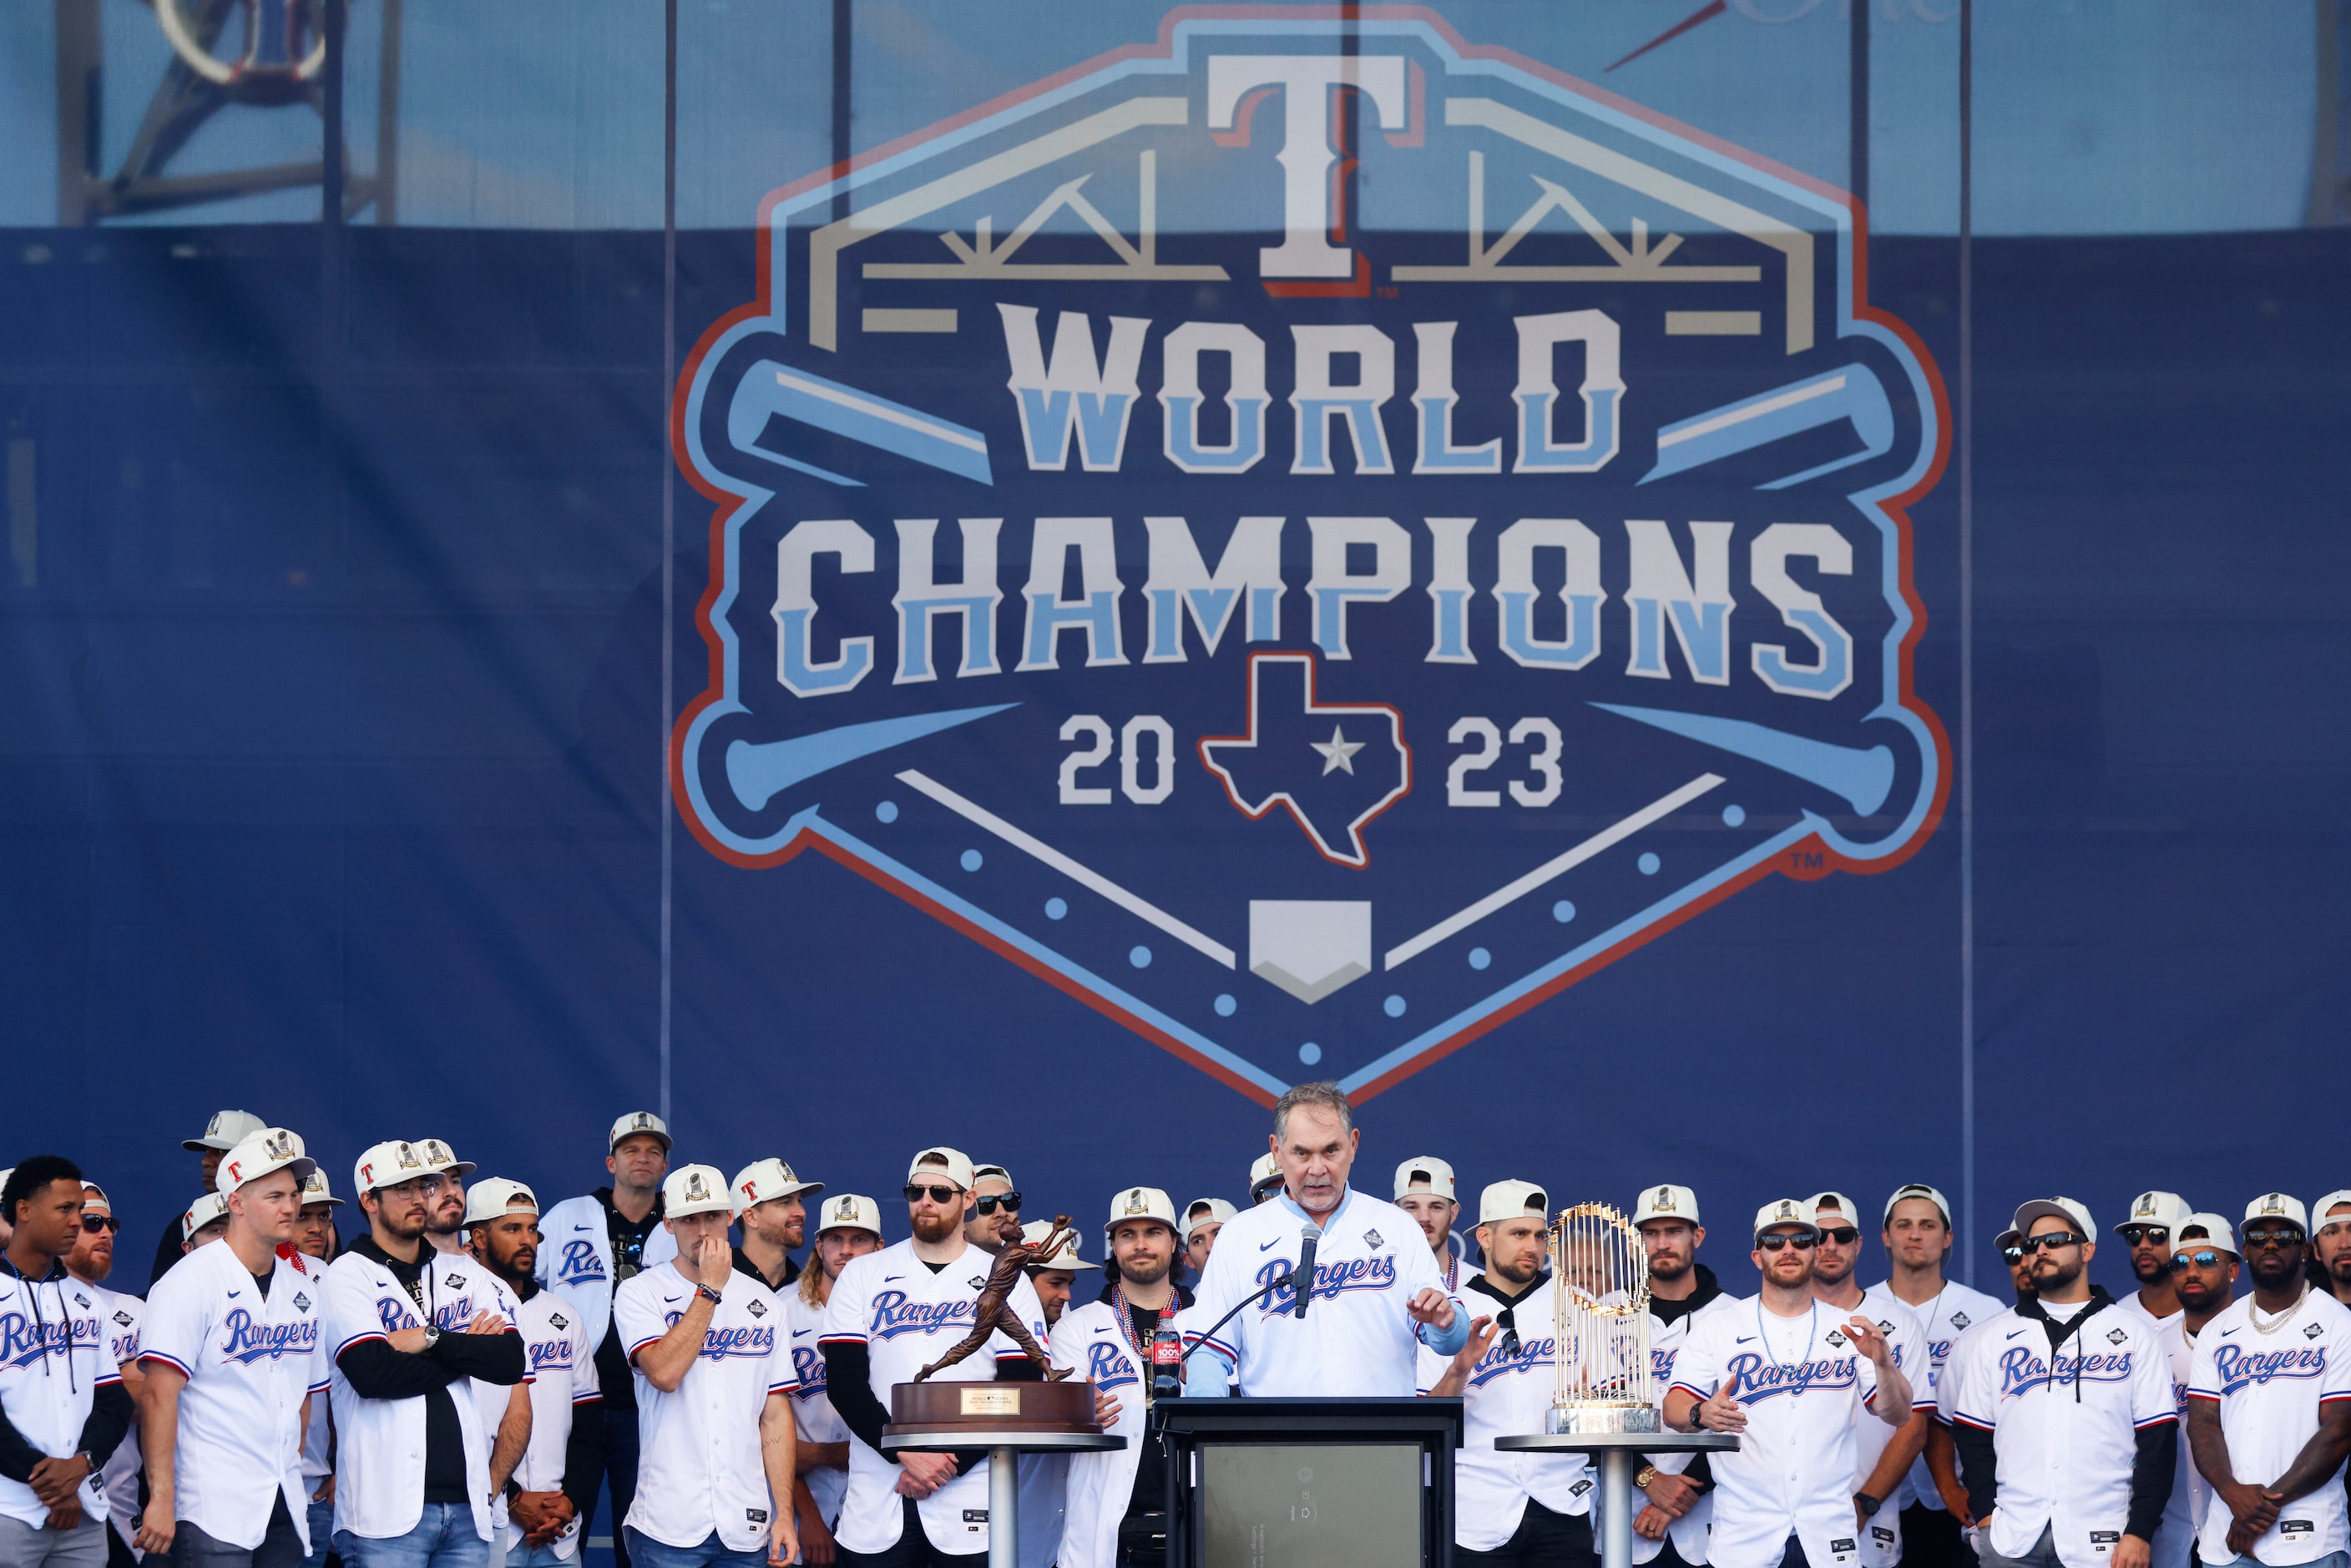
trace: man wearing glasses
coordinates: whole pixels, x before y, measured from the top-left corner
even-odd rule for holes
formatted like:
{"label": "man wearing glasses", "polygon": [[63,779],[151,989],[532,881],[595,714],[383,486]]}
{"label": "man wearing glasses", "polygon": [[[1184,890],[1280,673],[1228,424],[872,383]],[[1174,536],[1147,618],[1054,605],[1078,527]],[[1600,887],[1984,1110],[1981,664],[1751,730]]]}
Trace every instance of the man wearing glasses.
{"label": "man wearing glasses", "polygon": [[[920,1151],[912,1164],[904,1191],[912,1233],[908,1240],[846,1260],[831,1290],[820,1342],[830,1400],[850,1431],[849,1478],[834,1534],[842,1568],[919,1568],[946,1561],[967,1563],[988,1548],[989,1479],[984,1457],[966,1467],[955,1454],[908,1452],[894,1462],[879,1452],[891,1388],[909,1380],[970,1333],[976,1302],[992,1265],[971,1239],[967,1222],[974,1203],[975,1169],[962,1152],[941,1146]],[[1000,1332],[983,1351],[934,1375],[944,1381],[1040,1381],[1043,1370]],[[1006,1303],[1041,1344],[1049,1336],[1040,1304],[1026,1276],[1015,1280]]]}
{"label": "man wearing glasses", "polygon": [[1931,1421],[1931,1379],[1927,1332],[1917,1313],[1883,1284],[1865,1291],[1858,1285],[1857,1262],[1864,1243],[1855,1204],[1843,1194],[1826,1190],[1813,1197],[1818,1238],[1813,1261],[1813,1293],[1823,1304],[1868,1316],[1889,1341],[1896,1364],[1913,1378],[1918,1395],[1908,1420],[1894,1429],[1863,1411],[1855,1416],[1856,1476],[1853,1499],[1861,1562],[1869,1568],[1888,1568],[1902,1556],[1899,1496],[1906,1476],[1924,1448]]}
{"label": "man wearing glasses", "polygon": [[2308,1218],[2299,1199],[2272,1192],[2249,1204],[2241,1233],[2252,1292],[2220,1312],[2198,1335],[2189,1393],[2189,1429],[2197,1465],[2220,1507],[2208,1507],[2198,1543],[2203,1563],[2217,1568],[2248,1557],[2267,1567],[2342,1560],[2347,1545],[2343,1460],[2351,1448],[2351,1312],[2327,1293],[2311,1289],[2304,1273]]}
{"label": "man wearing glasses", "polygon": [[973,1202],[965,1227],[966,1239],[973,1246],[992,1256],[1001,1252],[1005,1247],[1020,1239],[1022,1227],[1019,1218],[1023,1196],[1015,1188],[1007,1167],[981,1163],[973,1167],[970,1190]]}
{"label": "man wearing glasses", "polygon": [[1943,1385],[1985,1568],[2145,1568],[2174,1482],[2179,1423],[2168,1355],[2157,1330],[2087,1281],[2086,1268],[2096,1249],[2087,1207],[2067,1197],[2028,1201],[2017,1210],[2013,1224],[2029,1265],[2033,1298],[1998,1316],[1970,1342],[1969,1354]]}
{"label": "man wearing glasses", "polygon": [[[611,1305],[616,1285],[677,1255],[674,1239],[664,1226],[661,1188],[669,1168],[671,1136],[664,1120],[649,1111],[622,1114],[609,1128],[607,1166],[612,1185],[558,1203],[541,1215],[542,1245],[535,1265],[538,1283],[572,1302],[596,1347],[594,1358],[604,1416],[602,1463],[616,1521],[625,1521],[635,1492],[640,1428],[634,1375],[611,1324]],[[616,1527],[611,1533],[616,1568],[629,1568],[625,1531]],[[580,1536],[593,1534],[593,1507],[582,1518]]]}
{"label": "man wearing glasses", "polygon": [[[2158,1337],[2168,1353],[2176,1401],[2183,1428],[2188,1419],[2188,1395],[2198,1333],[2231,1301],[2239,1267],[2234,1232],[2222,1216],[2190,1212],[2174,1228],[2168,1270],[2180,1311],[2158,1323]],[[2193,1463],[2192,1445],[2183,1437],[2179,1444],[2173,1494],[2152,1546],[2155,1568],[2183,1568],[2189,1563],[2196,1531],[2200,1528],[2210,1491]]]}
{"label": "man wearing glasses", "polygon": [[2351,1307],[2351,1190],[2335,1190],[2325,1195],[2310,1209],[2316,1228],[2313,1235],[2315,1267],[2314,1273],[2314,1281],[2338,1301]]}
{"label": "man wearing glasses", "polygon": [[1851,1568],[1860,1561],[1853,1493],[1857,1467],[1855,1413],[1865,1408],[1892,1429],[1911,1417],[1914,1393],[1883,1332],[1869,1318],[1826,1310],[1813,1290],[1815,1203],[1787,1197],[1764,1206],[1755,1217],[1751,1258],[1760,1274],[1760,1294],[1694,1322],[1678,1355],[1662,1414],[1671,1428],[1740,1434],[1740,1448],[1708,1455],[1716,1485],[1708,1560],[1716,1568]]}
{"label": "man wearing glasses", "polygon": [[[104,1348],[103,1362],[119,1369],[126,1391],[135,1403],[144,1383],[138,1364],[145,1309],[143,1300],[107,1290],[103,1283],[110,1275],[118,1229],[108,1196],[98,1185],[85,1181],[80,1231],[64,1262],[68,1274],[89,1289],[98,1306]],[[138,1480],[141,1465],[135,1421],[101,1468],[101,1489],[106,1496],[109,1525],[128,1550],[139,1525]],[[110,1560],[116,1554],[110,1543]]]}
{"label": "man wearing glasses", "polygon": [[2145,1318],[2149,1323],[2160,1323],[2181,1310],[2174,1293],[2170,1263],[2172,1239],[2192,1209],[2178,1194],[2152,1190],[2137,1195],[2125,1219],[2114,1231],[2129,1249],[2129,1262],[2139,1288],[2116,1304]]}

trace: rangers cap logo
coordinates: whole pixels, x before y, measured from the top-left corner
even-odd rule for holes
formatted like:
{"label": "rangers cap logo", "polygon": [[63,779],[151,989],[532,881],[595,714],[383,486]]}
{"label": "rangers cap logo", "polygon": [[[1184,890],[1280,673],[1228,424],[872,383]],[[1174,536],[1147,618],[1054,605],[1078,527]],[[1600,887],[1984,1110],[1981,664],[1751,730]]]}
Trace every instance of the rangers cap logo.
{"label": "rangers cap logo", "polygon": [[[1886,872],[1928,841],[1945,806],[1949,747],[1911,678],[1924,613],[1911,582],[1911,510],[1943,467],[1947,401],[1922,344],[1868,298],[1867,227],[1854,199],[1452,26],[1428,7],[1181,7],[1112,51],[831,170],[778,169],[747,253],[754,297],[710,324],[683,367],[671,413],[675,460],[710,505],[708,576],[696,620],[709,674],[671,737],[676,806],[705,851],[739,867],[782,867],[814,850],[1245,1095],[1270,1103],[1298,1078],[1333,1079],[1358,1104],[1761,881]],[[898,984],[883,964],[829,983]]]}

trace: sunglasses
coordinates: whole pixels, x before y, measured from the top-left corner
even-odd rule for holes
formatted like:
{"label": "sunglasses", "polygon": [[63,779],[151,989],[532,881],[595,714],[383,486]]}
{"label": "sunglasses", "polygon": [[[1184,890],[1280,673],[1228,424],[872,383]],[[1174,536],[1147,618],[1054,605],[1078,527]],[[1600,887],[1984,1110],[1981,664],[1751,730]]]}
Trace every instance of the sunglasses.
{"label": "sunglasses", "polygon": [[2117,1233],[2126,1244],[2135,1247],[2143,1242],[2155,1245],[2167,1245],[2171,1238],[2168,1226],[2127,1225],[2120,1228]]}
{"label": "sunglasses", "polygon": [[2191,1253],[2175,1253],[2169,1262],[2169,1268],[2174,1272],[2182,1272],[2191,1266],[2202,1268],[2218,1268],[2225,1261],[2224,1256],[2214,1250],[2200,1250]]}
{"label": "sunglasses", "polygon": [[2061,1231],[2024,1238],[2019,1242],[2022,1254],[2029,1254],[2043,1249],[2080,1245],[2086,1239],[2077,1232]]}
{"label": "sunglasses", "polygon": [[80,1218],[81,1228],[87,1233],[95,1235],[103,1232],[116,1232],[119,1228],[118,1221],[113,1217],[85,1214]]}
{"label": "sunglasses", "polygon": [[2255,1246],[2271,1245],[2282,1247],[2301,1245],[2303,1239],[2302,1233],[2298,1229],[2288,1228],[2266,1228],[2249,1229],[2243,1233],[2245,1241]]}
{"label": "sunglasses", "polygon": [[1516,1356],[1520,1351],[1520,1342],[1515,1320],[1515,1306],[1505,1309],[1497,1315],[1496,1325],[1500,1332],[1497,1346],[1505,1356]]}
{"label": "sunglasses", "polygon": [[2024,1249],[2021,1245],[2010,1244],[1999,1249],[2002,1257],[2011,1266],[2022,1260],[2025,1255]]}
{"label": "sunglasses", "polygon": [[1022,1195],[1016,1191],[998,1195],[978,1197],[975,1201],[977,1213],[987,1215],[994,1213],[1000,1207],[1005,1213],[1017,1213],[1020,1210]]}
{"label": "sunglasses", "polygon": [[921,1201],[925,1195],[935,1204],[943,1206],[955,1202],[961,1196],[961,1189],[951,1186],[932,1186],[909,1184],[903,1189],[904,1199],[910,1204]]}
{"label": "sunglasses", "polygon": [[1816,1244],[1817,1238],[1810,1232],[1792,1235],[1774,1233],[1760,1236],[1756,1239],[1756,1245],[1761,1250],[1774,1254],[1790,1246],[1800,1251],[1813,1249]]}
{"label": "sunglasses", "polygon": [[1842,1246],[1852,1245],[1857,1240],[1859,1234],[1857,1228],[1848,1226],[1823,1228],[1818,1233],[1820,1240]]}

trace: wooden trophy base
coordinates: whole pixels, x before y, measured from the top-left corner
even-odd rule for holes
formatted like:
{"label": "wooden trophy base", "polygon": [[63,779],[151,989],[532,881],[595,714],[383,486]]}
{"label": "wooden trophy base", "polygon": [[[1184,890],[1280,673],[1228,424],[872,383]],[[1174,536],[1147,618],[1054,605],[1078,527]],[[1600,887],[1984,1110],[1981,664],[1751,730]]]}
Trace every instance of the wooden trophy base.
{"label": "wooden trophy base", "polygon": [[1095,1418],[1095,1393],[1091,1382],[1073,1379],[1059,1382],[971,1382],[939,1381],[894,1385],[892,1393],[892,1421],[884,1429],[885,1437],[904,1437],[918,1433],[949,1433],[967,1428],[976,1434],[1042,1433],[1100,1435],[1103,1430]]}

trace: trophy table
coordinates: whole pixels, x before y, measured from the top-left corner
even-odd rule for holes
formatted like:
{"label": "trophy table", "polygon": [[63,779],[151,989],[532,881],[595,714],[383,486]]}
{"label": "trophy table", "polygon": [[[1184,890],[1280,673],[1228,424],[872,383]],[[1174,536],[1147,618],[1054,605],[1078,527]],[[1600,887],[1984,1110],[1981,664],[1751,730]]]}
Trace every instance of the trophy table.
{"label": "trophy table", "polygon": [[[1124,1447],[1125,1438],[1106,1433],[1095,1418],[1095,1389],[1090,1380],[1067,1381],[1008,1303],[1024,1266],[1056,1253],[1070,1240],[1067,1217],[1058,1217],[1051,1233],[1037,1244],[1013,1243],[1000,1253],[975,1304],[973,1328],[961,1343],[892,1392],[892,1421],[883,1427],[881,1452],[894,1458],[898,1453],[986,1449],[989,1458],[989,1568],[1019,1568],[1019,1458],[1023,1453],[1102,1450]],[[1045,1382],[932,1382],[932,1375],[980,1350],[1000,1330],[1045,1369]]]}
{"label": "trophy table", "polygon": [[1709,1432],[1682,1433],[1664,1428],[1651,1375],[1648,1260],[1637,1231],[1619,1211],[1604,1204],[1583,1204],[1562,1211],[1550,1227],[1552,1260],[1557,1280],[1555,1326],[1555,1394],[1546,1433],[1499,1436],[1494,1446],[1501,1451],[1571,1452],[1587,1455],[1601,1475],[1602,1531],[1599,1544],[1603,1568],[1631,1568],[1634,1475],[1646,1454],[1737,1449],[1737,1436]]}

